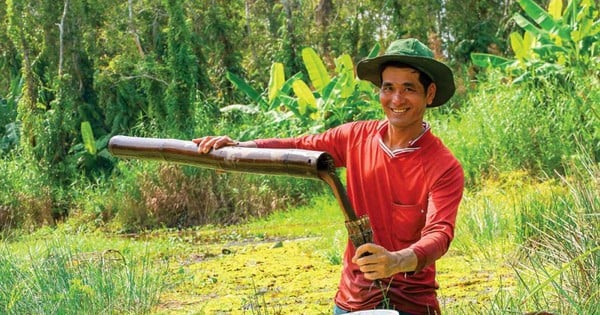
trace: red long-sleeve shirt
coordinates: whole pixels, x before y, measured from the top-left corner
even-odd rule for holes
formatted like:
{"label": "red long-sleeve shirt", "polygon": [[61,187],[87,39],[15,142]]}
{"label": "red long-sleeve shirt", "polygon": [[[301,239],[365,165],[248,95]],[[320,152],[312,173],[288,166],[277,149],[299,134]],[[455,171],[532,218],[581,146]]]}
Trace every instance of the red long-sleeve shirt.
{"label": "red long-sleeve shirt", "polygon": [[[383,143],[383,135],[387,132],[388,124],[386,120],[353,122],[329,130],[321,134],[293,138],[256,140],[258,147],[273,148],[292,148],[325,151],[331,154],[337,166],[346,168],[348,196],[358,216],[368,215],[373,232],[373,242],[392,252],[411,247],[419,260],[415,273],[400,273],[389,279],[382,279],[383,286],[388,290],[389,303],[399,310],[415,314],[439,314],[440,310],[435,291],[438,287],[435,277],[435,261],[447,251],[454,234],[455,221],[464,186],[464,177],[461,165],[452,154],[428,128],[409,148],[392,151]],[[337,305],[347,310],[360,310],[373,309],[382,302],[382,291],[369,280],[365,279],[358,266],[351,261],[356,249],[349,240],[345,251],[342,275],[335,301]]]}

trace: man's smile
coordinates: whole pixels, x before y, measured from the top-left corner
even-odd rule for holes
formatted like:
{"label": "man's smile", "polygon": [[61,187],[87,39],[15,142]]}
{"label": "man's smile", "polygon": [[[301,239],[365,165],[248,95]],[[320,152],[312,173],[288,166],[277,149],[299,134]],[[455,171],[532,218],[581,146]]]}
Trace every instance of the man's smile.
{"label": "man's smile", "polygon": [[409,108],[391,108],[391,111],[394,113],[403,113],[409,110]]}

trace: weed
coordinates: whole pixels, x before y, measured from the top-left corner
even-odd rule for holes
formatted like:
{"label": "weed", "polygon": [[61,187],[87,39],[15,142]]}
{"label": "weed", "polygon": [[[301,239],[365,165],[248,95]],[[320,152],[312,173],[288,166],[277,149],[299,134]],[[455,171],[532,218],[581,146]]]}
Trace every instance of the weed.
{"label": "weed", "polygon": [[257,288],[253,277],[252,280],[252,285],[253,293],[247,297],[242,299],[243,309],[244,315],[248,309],[252,315],[268,315],[270,314],[275,315],[282,314],[281,307],[274,305],[269,309],[265,296],[266,290],[260,289]]}

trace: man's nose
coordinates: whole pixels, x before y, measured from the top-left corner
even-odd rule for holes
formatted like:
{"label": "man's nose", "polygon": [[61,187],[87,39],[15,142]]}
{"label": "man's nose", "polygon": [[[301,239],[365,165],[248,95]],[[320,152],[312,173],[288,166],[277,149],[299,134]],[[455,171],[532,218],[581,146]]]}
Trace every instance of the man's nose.
{"label": "man's nose", "polygon": [[400,103],[404,101],[405,100],[405,96],[403,92],[402,94],[402,91],[397,91],[393,93],[392,97],[392,101],[395,103]]}

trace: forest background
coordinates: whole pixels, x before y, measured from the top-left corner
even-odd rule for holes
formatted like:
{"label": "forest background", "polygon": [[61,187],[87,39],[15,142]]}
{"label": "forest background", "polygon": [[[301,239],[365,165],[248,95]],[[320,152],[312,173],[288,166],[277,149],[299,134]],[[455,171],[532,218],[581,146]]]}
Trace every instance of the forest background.
{"label": "forest background", "polygon": [[[439,58],[455,69],[457,93],[445,107],[428,111],[427,120],[464,165],[468,192],[482,192],[491,181],[503,187],[549,184],[551,188],[519,200],[513,222],[519,245],[549,247],[545,242],[567,245],[570,255],[551,256],[562,266],[580,265],[576,288],[559,286],[575,307],[597,307],[598,293],[598,158],[600,154],[599,36],[598,1],[474,1],[310,0],[164,1],[129,0],[45,1],[6,0],[0,11],[0,237],[11,242],[45,227],[72,226],[75,232],[134,233],[163,228],[182,229],[209,224],[228,225],[266,216],[276,210],[301,206],[327,192],[319,183],[291,178],[220,174],[210,171],[173,165],[118,160],[106,150],[109,138],[119,134],[150,137],[187,139],[208,134],[228,134],[243,141],[257,137],[297,135],[316,132],[353,120],[382,118],[375,88],[354,78],[354,64],[363,58],[381,53],[392,40],[413,36],[428,44]],[[471,223],[477,226],[492,224],[498,216],[484,199]],[[555,242],[574,232],[572,243]],[[492,239],[505,232],[494,230],[485,239]],[[564,252],[566,248],[553,248],[552,253]],[[547,257],[541,265],[553,264]]]}

